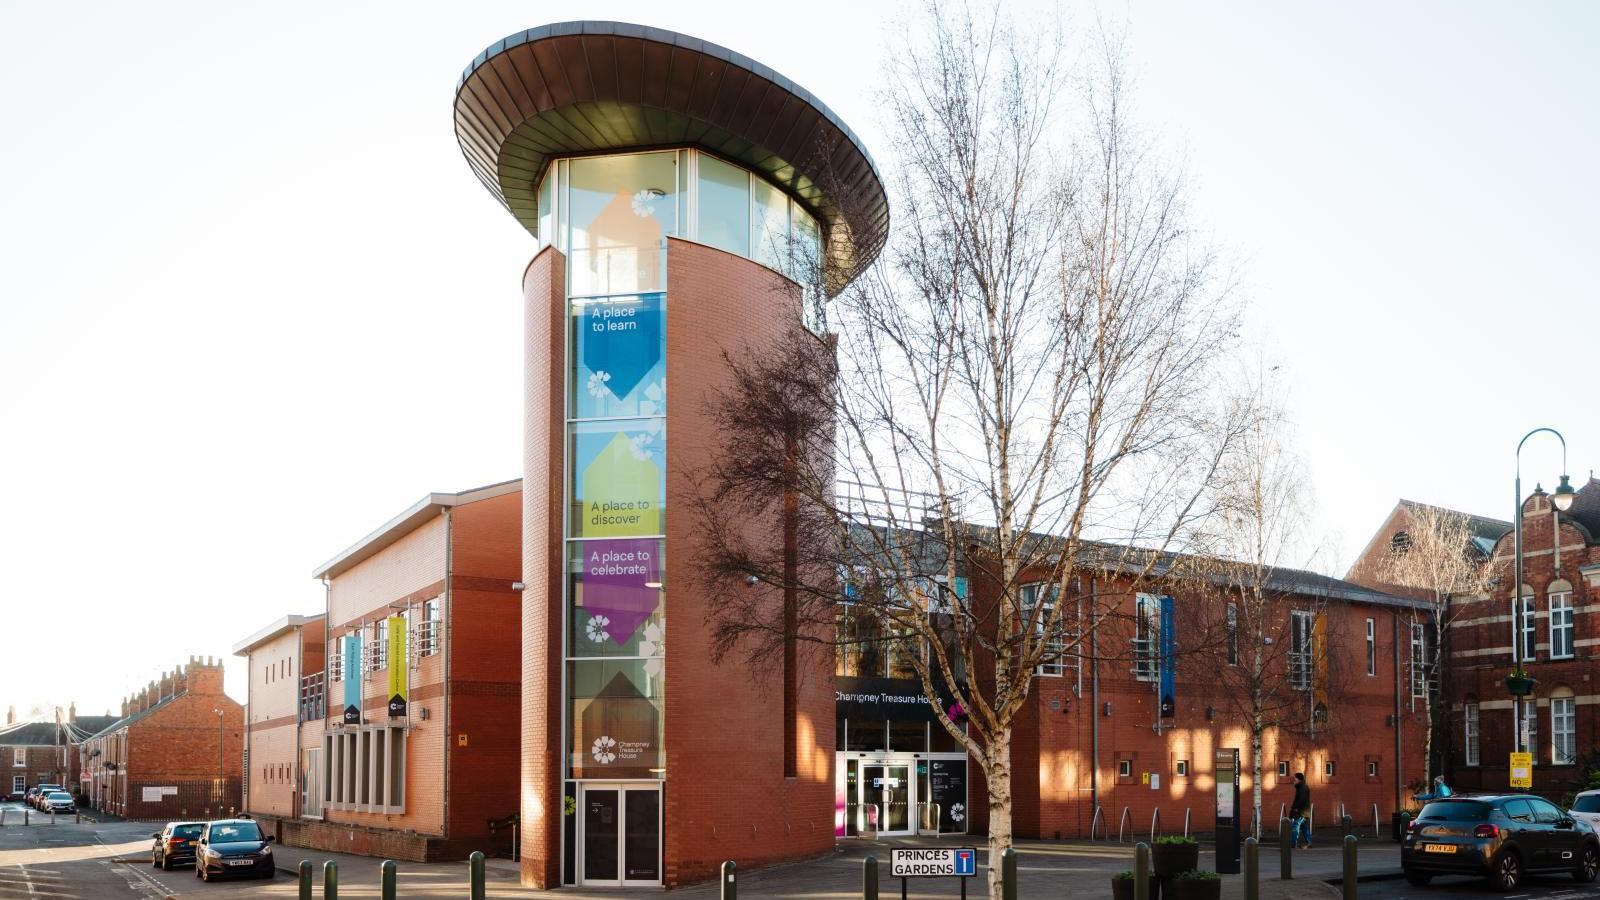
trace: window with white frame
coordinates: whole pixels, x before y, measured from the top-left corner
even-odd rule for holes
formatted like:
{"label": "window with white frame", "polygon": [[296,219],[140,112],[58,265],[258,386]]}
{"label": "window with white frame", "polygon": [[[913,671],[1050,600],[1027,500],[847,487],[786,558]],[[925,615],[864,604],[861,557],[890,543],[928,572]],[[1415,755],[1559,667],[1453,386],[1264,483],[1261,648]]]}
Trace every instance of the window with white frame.
{"label": "window with white frame", "polygon": [[1313,667],[1313,641],[1314,613],[1307,611],[1291,611],[1290,646],[1288,656],[1289,680],[1292,687],[1297,690],[1307,690],[1311,687]]}
{"label": "window with white frame", "polygon": [[1226,658],[1229,665],[1238,665],[1238,608],[1236,604],[1228,603],[1226,610]]}
{"label": "window with white frame", "polygon": [[1569,691],[1560,696],[1553,696],[1550,703],[1551,725],[1551,762],[1555,765],[1571,765],[1577,763],[1575,708],[1575,699]]}
{"label": "window with white frame", "polygon": [[1160,639],[1160,611],[1157,597],[1145,594],[1136,594],[1135,633],[1132,642],[1133,674],[1140,681],[1153,681],[1158,677],[1160,665],[1159,649]]}
{"label": "window with white frame", "polygon": [[342,682],[344,678],[344,666],[343,639],[335,638],[330,641],[327,665],[327,682]]}
{"label": "window with white frame", "polygon": [[1480,764],[1480,741],[1479,708],[1478,703],[1468,703],[1464,705],[1463,715],[1465,764],[1469,766],[1476,766]]}
{"label": "window with white frame", "polygon": [[440,650],[441,601],[438,597],[423,602],[421,609],[421,620],[416,629],[416,656],[423,657],[434,655]]}
{"label": "window with white frame", "polygon": [[13,748],[13,763],[14,767],[24,767],[27,765],[26,754],[26,749],[21,747]]}
{"label": "window with white frame", "polygon": [[1531,696],[1524,699],[1522,703],[1522,714],[1523,746],[1531,751],[1534,762],[1537,763],[1538,757],[1537,749],[1538,737],[1538,709],[1536,700]]}
{"label": "window with white frame", "polygon": [[1175,775],[1178,777],[1187,777],[1189,773],[1189,760],[1181,759],[1175,761]]}
{"label": "window with white frame", "polygon": [[1411,695],[1414,699],[1425,697],[1428,678],[1427,641],[1427,629],[1425,623],[1412,623],[1410,631]]}
{"label": "window with white frame", "polygon": [[1059,677],[1065,674],[1066,664],[1064,659],[1065,651],[1064,624],[1058,620],[1052,628],[1048,622],[1055,608],[1058,595],[1057,585],[1034,584],[1023,585],[1019,592],[1024,617],[1033,617],[1034,607],[1042,602],[1043,607],[1037,614],[1036,639],[1043,644],[1042,661],[1036,670],[1036,674],[1042,676]]}
{"label": "window with white frame", "polygon": [[373,638],[368,646],[367,659],[368,671],[375,671],[386,667],[388,654],[388,618],[379,618],[373,626]]}
{"label": "window with white frame", "polygon": [[12,783],[12,794],[23,794],[27,791],[25,776],[21,775],[14,775]]}
{"label": "window with white frame", "polygon": [[1549,651],[1551,659],[1572,657],[1574,650],[1574,621],[1570,590],[1548,594],[1548,615]]}
{"label": "window with white frame", "polygon": [[1289,763],[1286,761],[1279,761],[1277,768],[1278,777],[1283,778],[1289,776]]}
{"label": "window with white frame", "polygon": [[[1530,594],[1522,598],[1520,617],[1513,617],[1512,630],[1512,638],[1514,645],[1518,635],[1519,623],[1522,640],[1519,657],[1524,661],[1536,659],[1537,625],[1537,617],[1536,598]],[[1520,618],[1520,623],[1516,620]]]}
{"label": "window with white frame", "polygon": [[1371,676],[1376,676],[1376,663],[1377,655],[1375,639],[1375,620],[1368,617],[1365,621],[1366,639],[1366,675]]}

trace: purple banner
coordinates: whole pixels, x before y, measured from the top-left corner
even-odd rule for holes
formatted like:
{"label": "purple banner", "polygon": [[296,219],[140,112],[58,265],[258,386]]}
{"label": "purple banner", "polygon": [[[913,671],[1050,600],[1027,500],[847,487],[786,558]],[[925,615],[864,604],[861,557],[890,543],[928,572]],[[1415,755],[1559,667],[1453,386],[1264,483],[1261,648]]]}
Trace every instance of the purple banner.
{"label": "purple banner", "polygon": [[661,568],[659,556],[659,538],[590,540],[582,543],[583,553],[582,587],[584,609],[589,615],[602,617],[605,621],[597,625],[618,645],[624,644],[655,611],[659,601],[661,582]]}

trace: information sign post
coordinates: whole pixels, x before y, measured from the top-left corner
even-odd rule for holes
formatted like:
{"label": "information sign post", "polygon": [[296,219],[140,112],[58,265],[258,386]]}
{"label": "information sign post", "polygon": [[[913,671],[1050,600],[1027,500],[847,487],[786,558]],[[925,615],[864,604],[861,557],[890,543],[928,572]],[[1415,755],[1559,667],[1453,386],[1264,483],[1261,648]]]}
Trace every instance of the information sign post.
{"label": "information sign post", "polygon": [[1240,806],[1239,750],[1235,748],[1217,749],[1215,757],[1216,811],[1216,868],[1217,873],[1236,874],[1240,872],[1241,819]]}

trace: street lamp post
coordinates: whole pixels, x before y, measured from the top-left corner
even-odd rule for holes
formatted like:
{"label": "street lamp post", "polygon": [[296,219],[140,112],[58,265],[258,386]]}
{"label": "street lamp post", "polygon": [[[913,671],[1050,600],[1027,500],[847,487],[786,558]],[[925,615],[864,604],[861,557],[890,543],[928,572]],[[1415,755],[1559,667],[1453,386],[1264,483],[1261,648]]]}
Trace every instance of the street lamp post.
{"label": "street lamp post", "polygon": [[[1514,537],[1514,577],[1511,620],[1513,625],[1512,658],[1514,675],[1524,673],[1523,656],[1525,636],[1523,585],[1523,498],[1520,485],[1520,453],[1526,441],[1535,434],[1545,432],[1553,434],[1561,443],[1563,459],[1559,485],[1550,500],[1557,511],[1564,512],[1571,507],[1576,491],[1571,487],[1567,473],[1566,446],[1563,435],[1551,428],[1541,427],[1528,432],[1517,444],[1516,455]],[[1514,745],[1515,752],[1531,752],[1531,748],[1524,747],[1524,730],[1525,716],[1522,694],[1513,693]]]}

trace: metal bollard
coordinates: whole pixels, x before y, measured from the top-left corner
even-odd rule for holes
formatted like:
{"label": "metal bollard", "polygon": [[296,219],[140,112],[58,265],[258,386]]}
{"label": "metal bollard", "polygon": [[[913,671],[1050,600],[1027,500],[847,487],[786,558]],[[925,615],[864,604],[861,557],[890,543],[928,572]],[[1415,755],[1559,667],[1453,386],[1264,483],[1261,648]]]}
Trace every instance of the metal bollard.
{"label": "metal bollard", "polygon": [[30,825],[30,818],[31,810],[25,808],[24,813],[24,825],[26,826]]}
{"label": "metal bollard", "polygon": [[878,900],[879,879],[878,874],[878,862],[874,856],[868,855],[863,862],[863,900]]}
{"label": "metal bollard", "polygon": [[313,882],[313,863],[309,860],[302,860],[298,867],[298,894],[299,900],[312,900]]}
{"label": "metal bollard", "polygon": [[471,900],[485,900],[486,893],[485,882],[485,855],[480,851],[474,851],[469,858],[471,889],[470,887]]}
{"label": "metal bollard", "polygon": [[1002,852],[1002,900],[1017,900],[1018,894],[1018,884],[1016,851],[1009,847]]}
{"label": "metal bollard", "polygon": [[1352,817],[1347,814],[1341,817],[1342,835],[1349,836],[1354,834],[1354,826]]}
{"label": "metal bollard", "polygon": [[1150,848],[1148,844],[1141,842],[1135,846],[1134,880],[1134,892],[1135,900],[1150,900]]}
{"label": "metal bollard", "polygon": [[735,861],[727,860],[721,864],[719,883],[720,889],[719,900],[736,900],[737,896],[736,872],[737,868]]}
{"label": "metal bollard", "polygon": [[1289,819],[1284,818],[1280,820],[1279,845],[1280,865],[1280,880],[1289,880],[1293,879],[1292,870],[1292,846],[1291,825]]}
{"label": "metal bollard", "polygon": [[1357,900],[1358,884],[1358,839],[1352,835],[1347,835],[1343,841],[1343,867],[1341,884],[1343,900]]}
{"label": "metal bollard", "polygon": [[395,900],[396,894],[396,885],[397,863],[393,860],[384,860],[380,866],[381,878],[381,892],[382,900]]}
{"label": "metal bollard", "polygon": [[338,894],[338,870],[337,861],[329,860],[324,863],[324,900],[337,900]]}
{"label": "metal bollard", "polygon": [[1245,839],[1244,854],[1244,900],[1259,900],[1260,892],[1259,863],[1259,842],[1252,836]]}

